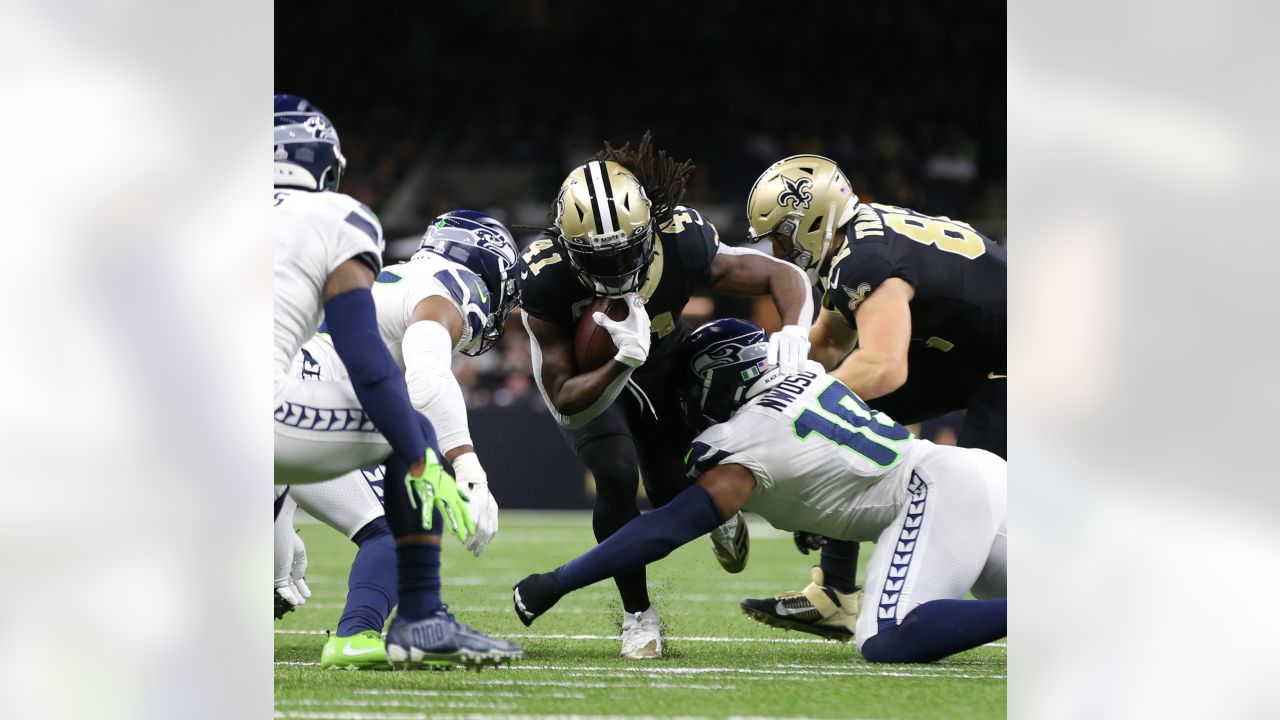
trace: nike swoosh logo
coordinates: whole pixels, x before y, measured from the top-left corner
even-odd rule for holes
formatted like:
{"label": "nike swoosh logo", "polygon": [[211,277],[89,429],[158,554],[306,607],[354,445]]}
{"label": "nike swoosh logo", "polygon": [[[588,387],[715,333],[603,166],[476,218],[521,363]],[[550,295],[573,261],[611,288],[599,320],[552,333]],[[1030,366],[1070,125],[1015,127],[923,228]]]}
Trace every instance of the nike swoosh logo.
{"label": "nike swoosh logo", "polygon": [[379,651],[379,648],[371,648],[360,650],[353,650],[350,643],[347,643],[343,648],[343,655],[349,657],[355,657]]}
{"label": "nike swoosh logo", "polygon": [[1007,378],[1007,374],[997,374],[993,372],[989,372],[986,378],[992,380],[999,379],[1003,379]]}
{"label": "nike swoosh logo", "polygon": [[809,611],[809,608],[795,610],[784,607],[783,602],[777,602],[775,609],[775,613],[780,616],[795,616]]}
{"label": "nike swoosh logo", "polygon": [[522,271],[520,274],[520,278],[523,280],[527,278],[529,273],[526,271]]}
{"label": "nike swoosh logo", "polygon": [[483,288],[480,283],[476,282],[475,286],[478,292],[481,303],[487,303],[488,297],[485,293]]}

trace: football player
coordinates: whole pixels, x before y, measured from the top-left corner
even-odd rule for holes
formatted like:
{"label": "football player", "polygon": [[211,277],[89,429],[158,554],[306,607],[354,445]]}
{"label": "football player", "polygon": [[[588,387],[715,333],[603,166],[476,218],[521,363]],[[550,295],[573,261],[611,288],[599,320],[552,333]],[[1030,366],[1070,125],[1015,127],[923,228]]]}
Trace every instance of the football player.
{"label": "football player", "polygon": [[[930,662],[992,641],[1007,634],[1006,567],[1006,462],[985,450],[940,446],[915,438],[891,418],[871,408],[814,360],[794,375],[768,365],[763,331],[749,322],[724,318],[697,329],[687,341],[678,367],[687,421],[703,429],[691,446],[686,460],[689,475],[698,481],[660,509],[635,519],[591,551],[549,573],[531,575],[514,586],[513,599],[518,617],[528,626],[566,593],[663,558],[676,548],[717,527],[724,518],[744,508],[757,513],[781,530],[807,530],[847,541],[875,540],[864,601],[856,623],[856,643],[869,662]],[[982,599],[962,600],[967,591]]]}
{"label": "football player", "polygon": [[[463,493],[441,462],[434,427],[412,405],[402,372],[380,336],[370,287],[381,270],[382,230],[373,212],[353,198],[336,192],[345,163],[336,131],[328,118],[301,97],[276,95],[274,119],[274,211],[273,223],[275,338],[275,480],[281,486],[328,480],[362,467],[386,462],[388,526],[396,540],[399,611],[387,634],[386,651],[392,665],[414,668],[425,663],[494,664],[519,655],[519,647],[488,638],[457,622],[440,600],[440,537],[447,517],[451,531],[465,542],[475,527]],[[315,334],[322,316],[346,375],[341,380],[305,379],[300,364],[302,344]]]}
{"label": "football player", "polygon": [[[455,210],[437,217],[423,237],[419,250],[409,261],[383,269],[372,286],[381,337],[404,372],[412,404],[433,422],[442,454],[450,462],[476,524],[464,545],[478,557],[498,531],[498,507],[488,488],[487,477],[472,446],[462,391],[450,369],[453,354],[479,355],[493,346],[500,338],[517,298],[513,271],[517,249],[509,230],[494,218],[469,210]],[[382,509],[383,476],[380,468],[356,470],[332,481],[292,487],[289,495],[298,506],[340,532],[359,547],[349,577],[347,600],[336,631],[327,641],[321,654],[321,667],[358,668],[387,665],[380,632],[396,600],[394,547]],[[318,335],[303,346],[298,367],[304,380],[341,380],[347,373],[323,324]],[[277,584],[297,573],[282,573],[278,565]],[[286,548],[277,547],[277,557],[286,557]],[[277,542],[296,539],[277,534]]]}
{"label": "football player", "polygon": [[[813,154],[784,158],[767,169],[754,184],[747,204],[752,239],[772,241],[775,255],[798,265],[824,293],[823,309],[810,334],[813,358],[873,407],[908,425],[957,410],[966,410],[958,445],[985,449],[1004,458],[1006,443],[1006,251],[966,223],[889,205],[860,203],[843,173],[833,161]],[[802,591],[742,600],[742,611],[763,623],[841,640],[853,637],[859,599],[855,582],[858,544],[801,532],[795,538],[803,553],[821,546],[821,563],[811,571],[812,581]]]}
{"label": "football player", "polygon": [[[638,466],[652,505],[661,507],[687,485],[681,459],[691,437],[674,419],[680,414],[670,377],[674,352],[689,330],[681,314],[693,291],[702,288],[747,295],[771,295],[785,326],[770,338],[770,357],[789,371],[797,370],[807,357],[813,298],[802,272],[763,253],[723,246],[713,225],[695,209],[680,204],[692,165],[672,161],[665,152],[654,152],[648,132],[637,146],[609,147],[570,173],[560,188],[548,237],[533,242],[519,260],[519,282],[524,323],[529,332],[536,384],[575,451],[593,475],[597,489],[592,528],[598,540],[604,540],[637,515]],[[661,624],[648,595],[644,568],[640,565],[615,578],[623,603],[621,657],[653,658],[662,656]],[[592,319],[609,333],[618,351],[612,360],[595,369],[577,367],[574,348],[575,326],[584,310],[600,297],[625,298],[629,317],[616,321],[596,312]],[[741,571],[747,555],[746,523],[734,514],[712,538],[718,560],[731,572]]]}

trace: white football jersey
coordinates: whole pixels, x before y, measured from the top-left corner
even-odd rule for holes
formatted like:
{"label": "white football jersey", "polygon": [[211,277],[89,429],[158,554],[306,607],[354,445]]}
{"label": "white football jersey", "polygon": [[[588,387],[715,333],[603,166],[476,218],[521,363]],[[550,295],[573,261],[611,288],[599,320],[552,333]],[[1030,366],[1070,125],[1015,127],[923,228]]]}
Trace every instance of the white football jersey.
{"label": "white football jersey", "polygon": [[408,261],[387,267],[379,274],[373,290],[380,334],[399,366],[404,369],[402,341],[415,308],[424,299],[435,296],[442,297],[452,304],[465,320],[462,334],[453,349],[455,353],[472,347],[479,341],[492,304],[496,302],[478,276],[462,265],[431,251],[421,251]]}
{"label": "white football jersey", "polygon": [[820,364],[808,360],[805,371],[792,376],[748,402],[726,422],[713,426],[697,436],[685,461],[693,478],[720,464],[739,464],[750,470],[758,482],[744,506],[783,530],[814,532],[831,538],[861,541],[875,540],[906,502],[910,463],[905,461],[916,442],[909,431],[884,414],[872,410],[848,388],[824,372]]}
{"label": "white football jersey", "polygon": [[350,196],[333,192],[314,192],[276,188],[274,192],[273,240],[275,345],[274,350],[275,376],[277,383],[286,376],[303,343],[314,335],[323,315],[322,289],[329,276],[339,265],[353,258],[365,259],[376,272],[380,269],[384,243],[381,226],[371,210]]}

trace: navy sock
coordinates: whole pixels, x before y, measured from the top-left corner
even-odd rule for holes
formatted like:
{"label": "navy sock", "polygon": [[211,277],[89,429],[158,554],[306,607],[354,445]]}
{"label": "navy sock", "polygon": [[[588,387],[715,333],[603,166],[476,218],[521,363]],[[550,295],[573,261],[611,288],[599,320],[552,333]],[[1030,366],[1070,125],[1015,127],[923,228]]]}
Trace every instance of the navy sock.
{"label": "navy sock", "polygon": [[397,541],[396,551],[398,579],[399,617],[410,621],[425,618],[443,605],[440,596],[440,558],[441,548],[439,544],[399,543],[402,538],[426,535],[440,537],[445,522],[438,511],[432,510],[432,527],[430,531],[423,529],[422,511],[413,507],[404,480],[409,464],[394,455],[387,459],[384,486],[386,518],[392,534]]}
{"label": "navy sock", "polygon": [[859,550],[859,546],[857,542],[829,539],[822,549],[819,566],[823,572],[826,586],[844,594],[849,594],[854,592],[856,588],[855,579]]}
{"label": "navy sock", "polygon": [[871,662],[908,663],[929,662],[982,645],[1007,635],[1007,599],[985,600],[937,600],[924,603],[909,613],[899,625],[885,620],[877,634],[863,644],[861,649],[864,658]]}
{"label": "navy sock", "polygon": [[724,519],[711,497],[701,486],[695,484],[683,491],[666,505],[632,520],[593,549],[555,570],[554,577],[559,588],[566,593],[624,572],[633,571],[664,557],[678,547],[717,528]]}
{"label": "navy sock", "polygon": [[[397,549],[398,589],[400,599],[398,616],[409,622],[427,617],[442,606],[441,595],[440,564],[441,546],[434,543],[400,545]],[[437,513],[436,522],[443,521]]]}
{"label": "navy sock", "polygon": [[352,539],[358,549],[350,570],[346,602],[337,629],[337,635],[345,637],[369,630],[381,631],[386,620],[397,601],[397,580],[395,544],[385,518],[380,516],[360,529]]}

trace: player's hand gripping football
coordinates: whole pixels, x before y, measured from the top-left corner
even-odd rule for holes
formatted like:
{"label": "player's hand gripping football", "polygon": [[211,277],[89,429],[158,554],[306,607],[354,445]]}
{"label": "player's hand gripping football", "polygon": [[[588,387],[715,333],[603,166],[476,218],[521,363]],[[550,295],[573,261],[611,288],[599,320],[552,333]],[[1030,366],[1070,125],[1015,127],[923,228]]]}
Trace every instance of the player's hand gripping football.
{"label": "player's hand gripping football", "polygon": [[767,352],[767,362],[771,365],[779,367],[784,375],[794,374],[800,372],[809,355],[810,345],[807,332],[798,325],[786,325],[770,336]]}
{"label": "player's hand gripping football", "polygon": [[630,293],[623,297],[629,312],[627,319],[619,321],[610,320],[603,312],[594,312],[593,317],[594,321],[608,332],[618,350],[615,359],[619,362],[633,368],[641,366],[647,359],[650,347],[650,319],[645,311],[643,302],[636,293]]}
{"label": "player's hand gripping football", "polygon": [[465,547],[478,558],[499,531],[498,506],[488,487],[487,475],[474,452],[466,452],[457,457],[452,461],[457,483],[462,491],[469,497],[468,507],[474,522],[474,532],[464,543]]}
{"label": "player's hand gripping football", "polygon": [[467,504],[468,496],[458,485],[454,477],[445,470],[434,450],[428,449],[424,458],[425,462],[421,475],[415,476],[412,470],[404,477],[411,507],[421,512],[423,529],[431,531],[433,524],[433,509],[438,510],[449,526],[450,531],[464,543],[475,533],[475,524]]}

